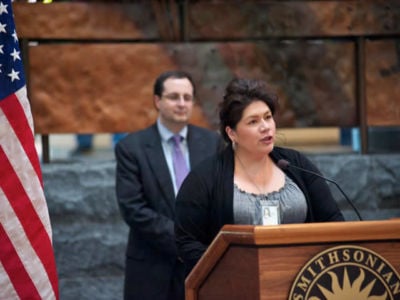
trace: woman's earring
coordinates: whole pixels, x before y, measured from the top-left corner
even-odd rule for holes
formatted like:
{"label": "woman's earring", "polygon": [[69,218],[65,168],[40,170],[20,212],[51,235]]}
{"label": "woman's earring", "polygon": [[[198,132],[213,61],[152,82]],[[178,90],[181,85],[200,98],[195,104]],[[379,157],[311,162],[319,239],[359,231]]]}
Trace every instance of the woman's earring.
{"label": "woman's earring", "polygon": [[232,141],[232,147],[233,151],[235,151],[237,147],[237,145],[235,141]]}

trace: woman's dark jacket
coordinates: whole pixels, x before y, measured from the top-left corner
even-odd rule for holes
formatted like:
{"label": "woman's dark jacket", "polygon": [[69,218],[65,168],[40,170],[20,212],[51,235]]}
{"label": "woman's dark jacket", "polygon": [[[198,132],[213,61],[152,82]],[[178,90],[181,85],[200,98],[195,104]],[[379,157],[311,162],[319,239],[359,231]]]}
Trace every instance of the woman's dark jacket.
{"label": "woman's dark jacket", "polygon": [[[233,203],[233,193],[234,157],[232,149],[228,146],[224,151],[206,160],[191,171],[183,183],[177,196],[175,229],[179,254],[187,266],[187,273],[195,265],[222,227],[227,224],[234,224]],[[291,168],[283,170],[287,176],[291,178],[304,193],[308,206],[306,222],[316,222],[343,221],[344,219],[337,205],[325,180],[315,175]],[[320,172],[313,163],[300,152],[291,149],[275,147],[269,155],[276,164],[282,158],[291,164],[320,174]]]}

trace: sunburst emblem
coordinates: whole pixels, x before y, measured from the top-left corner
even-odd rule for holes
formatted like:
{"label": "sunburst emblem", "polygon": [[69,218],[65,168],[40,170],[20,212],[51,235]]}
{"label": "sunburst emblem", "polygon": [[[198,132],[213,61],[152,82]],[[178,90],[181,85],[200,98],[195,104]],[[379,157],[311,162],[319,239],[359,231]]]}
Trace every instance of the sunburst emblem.
{"label": "sunburst emblem", "polygon": [[304,264],[294,280],[288,296],[288,300],[400,300],[400,277],[398,271],[380,254],[367,248],[356,245],[341,245],[332,247],[318,253]]}
{"label": "sunburst emblem", "polygon": [[[387,292],[380,296],[371,296],[370,293],[374,286],[376,279],[372,281],[366,286],[362,289],[362,285],[365,279],[365,275],[364,271],[360,268],[360,275],[351,283],[348,275],[347,268],[344,268],[343,285],[341,288],[337,275],[333,272],[328,272],[332,280],[332,291],[330,291],[324,287],[318,284],[318,287],[325,297],[326,300],[341,300],[345,299],[360,300],[387,300]],[[323,300],[318,297],[311,296],[308,300]]]}

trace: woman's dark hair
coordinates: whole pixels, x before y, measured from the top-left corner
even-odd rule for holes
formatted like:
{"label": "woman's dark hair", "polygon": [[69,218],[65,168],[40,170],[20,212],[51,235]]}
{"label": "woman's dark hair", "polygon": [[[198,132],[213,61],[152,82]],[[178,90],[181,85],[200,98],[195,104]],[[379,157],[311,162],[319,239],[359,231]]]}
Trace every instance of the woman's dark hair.
{"label": "woman's dark hair", "polygon": [[224,139],[229,143],[232,143],[224,129],[228,126],[233,129],[235,129],[238,122],[241,120],[243,112],[248,105],[255,101],[262,101],[268,106],[271,111],[272,115],[274,115],[277,105],[277,96],[271,92],[264,81],[255,79],[234,78],[226,88],[223,100],[220,104],[220,110],[219,114],[220,122],[220,132]]}
{"label": "woman's dark hair", "polygon": [[184,71],[178,70],[170,70],[172,71],[167,71],[160,74],[156,80],[154,84],[153,90],[153,94],[158,96],[161,97],[164,89],[164,82],[168,79],[173,78],[178,79],[182,79],[187,78],[190,82],[192,84],[193,90],[193,96],[195,96],[195,85],[193,80],[190,74]]}

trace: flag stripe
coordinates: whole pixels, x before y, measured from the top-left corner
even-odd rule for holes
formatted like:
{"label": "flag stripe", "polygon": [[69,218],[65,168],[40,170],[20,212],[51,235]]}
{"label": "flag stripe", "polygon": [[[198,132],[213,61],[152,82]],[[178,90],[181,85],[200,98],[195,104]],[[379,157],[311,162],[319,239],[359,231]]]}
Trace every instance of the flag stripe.
{"label": "flag stripe", "polygon": [[39,161],[37,153],[34,144],[33,125],[31,121],[29,122],[26,116],[31,114],[30,108],[26,96],[24,98],[24,92],[26,95],[26,87],[20,89],[17,93],[9,96],[0,101],[0,107],[3,111],[6,116],[26,153],[31,163],[34,168],[37,175],[40,180],[40,183],[43,187],[41,170]]}
{"label": "flag stripe", "polygon": [[[41,299],[50,299],[54,298],[53,288],[50,283],[43,265],[29,241],[22,226],[14,212],[13,208],[9,204],[10,201],[4,201],[0,215],[0,219],[5,231],[8,235],[8,237],[14,248],[14,250],[9,248],[9,253],[10,257],[16,256],[20,260],[39,294]],[[19,280],[20,282],[21,279],[17,272],[9,272],[9,274],[11,281]],[[8,199],[0,188],[0,195],[4,199]]]}
{"label": "flag stripe", "polygon": [[[50,239],[52,235],[50,222],[46,203],[44,199],[44,191],[36,171],[32,166],[24,150],[9,121],[9,116],[3,114],[2,110],[0,110],[0,122],[4,131],[8,133],[3,139],[0,134],[0,141],[6,157],[5,157],[11,164],[24,188],[30,199],[44,226]],[[6,173],[4,173],[3,177],[6,177]],[[16,117],[15,113],[12,117]],[[24,119],[24,115],[20,117]],[[32,157],[35,153],[31,153]],[[0,170],[0,172],[6,172],[1,170]]]}
{"label": "flag stripe", "polygon": [[2,264],[0,258],[0,287],[1,285],[0,294],[0,299],[18,299],[18,296],[10,279]]}
{"label": "flag stripe", "polygon": [[[4,193],[3,210],[9,202],[13,212],[19,212],[6,223],[1,220],[4,224],[9,224],[8,232],[15,228],[11,222],[18,220],[21,224],[21,229],[17,231],[20,235],[25,233],[26,235],[22,241],[26,243],[20,248],[24,250],[17,253],[21,256],[25,255],[29,250],[30,244],[33,249],[31,256],[26,258],[27,268],[34,264],[31,259],[35,259],[34,251],[43,266],[37,263],[34,268],[42,268],[47,275],[45,279],[50,281],[53,291],[57,290],[56,274],[52,273],[56,271],[51,267],[55,264],[52,252],[52,248],[51,241],[34,207],[30,199],[27,195],[13,168],[7,158],[2,148],[0,148],[0,160],[2,163],[2,170],[9,176],[4,182],[0,182],[0,185]],[[9,233],[11,239],[15,237]],[[38,273],[34,269],[32,273]],[[5,200],[12,199],[12,201]],[[35,280],[34,276],[31,277]]]}
{"label": "flag stripe", "polygon": [[18,278],[14,277],[10,278],[13,285],[17,293],[21,299],[40,299],[40,296],[37,291],[30,277],[26,271],[18,255],[15,255],[15,249],[10,240],[6,232],[0,223],[0,242],[2,249],[0,252],[0,258],[1,262],[4,267],[5,271],[12,276],[13,272],[18,272]]}
{"label": "flag stripe", "polygon": [[[1,171],[6,173],[9,180],[9,190],[4,186],[5,193],[9,199],[13,199],[14,207],[14,211],[19,212],[17,216],[20,220],[27,236],[45,267],[43,271],[52,270],[51,265],[55,264],[52,253],[49,253],[52,249],[50,237],[51,237],[51,230],[50,223],[42,224],[42,220],[49,220],[45,201],[41,183],[38,177],[38,172],[34,169],[30,163],[33,159],[29,160],[24,150],[19,142],[20,140],[14,133],[14,127],[22,131],[21,126],[16,126],[12,127],[8,120],[23,119],[25,126],[29,126],[21,106],[17,97],[9,97],[4,101],[12,101],[17,104],[18,109],[16,110],[21,116],[14,112],[10,117],[0,113],[0,121],[5,127],[8,134],[8,143],[4,144],[3,153],[0,152],[0,161],[4,160],[4,166]],[[33,137],[31,128],[25,128],[26,135],[19,138],[27,139],[29,134]],[[54,279],[51,283],[53,288],[57,288],[57,283]],[[51,278],[57,278],[52,274],[47,274]],[[31,152],[31,157],[35,155],[36,153]],[[9,109],[3,110],[9,113]],[[7,185],[7,179],[3,184]],[[37,212],[41,214],[40,219]],[[9,108],[9,105],[3,106]]]}

